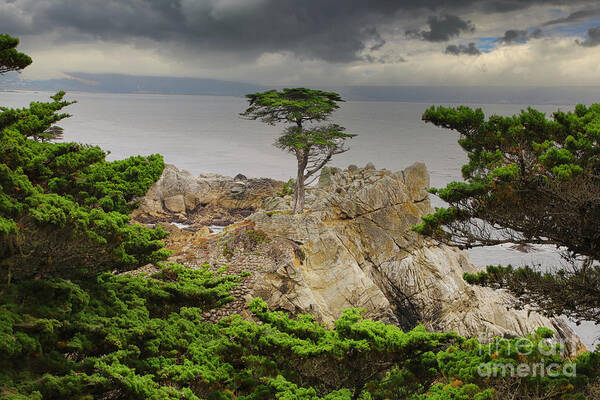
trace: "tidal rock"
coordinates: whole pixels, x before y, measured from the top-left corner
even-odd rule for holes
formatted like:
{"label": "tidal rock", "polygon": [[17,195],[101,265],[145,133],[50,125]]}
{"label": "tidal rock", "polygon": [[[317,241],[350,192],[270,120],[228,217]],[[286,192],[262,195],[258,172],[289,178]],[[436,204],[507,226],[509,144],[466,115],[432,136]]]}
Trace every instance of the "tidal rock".
{"label": "tidal rock", "polygon": [[[324,169],[318,185],[307,189],[305,213],[291,215],[292,196],[279,196],[283,183],[267,179],[236,179],[214,174],[195,176],[168,165],[161,178],[141,201],[141,206],[133,216],[139,221],[146,219],[185,222],[197,228],[203,225],[226,225],[247,218],[208,241],[207,253],[195,255],[212,265],[222,262],[223,250],[218,244],[220,239],[230,235],[228,243],[239,243],[241,247],[227,263],[235,270],[252,270],[253,275],[235,307],[227,310],[248,315],[242,306],[251,297],[262,297],[272,308],[297,313],[310,313],[326,324],[332,324],[346,308],[363,308],[367,317],[396,324],[407,330],[421,323],[431,330],[445,331],[453,330],[465,336],[489,339],[494,336],[511,337],[528,335],[541,326],[552,328],[573,355],[584,347],[562,318],[547,318],[534,311],[513,309],[514,297],[505,291],[469,285],[462,279],[463,273],[478,271],[464,251],[429,240],[412,232],[411,227],[432,211],[428,194],[429,176],[424,163],[416,163],[402,171],[377,170],[374,166]],[[259,253],[249,252],[242,244],[248,240],[234,240],[245,228],[264,232],[269,241],[263,243]],[[170,239],[180,246],[207,235],[208,230],[196,233],[179,230],[171,226],[165,226],[171,233]]]}

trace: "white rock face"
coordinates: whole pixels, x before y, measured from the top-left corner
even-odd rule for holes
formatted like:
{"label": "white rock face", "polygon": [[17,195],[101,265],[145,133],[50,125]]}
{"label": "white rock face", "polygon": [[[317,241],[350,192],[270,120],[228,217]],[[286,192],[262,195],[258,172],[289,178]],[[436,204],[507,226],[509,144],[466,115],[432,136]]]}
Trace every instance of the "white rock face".
{"label": "white rock face", "polygon": [[344,309],[353,307],[364,308],[367,316],[409,328],[420,323],[433,330],[454,330],[467,337],[524,336],[542,326],[552,328],[574,353],[582,348],[581,342],[561,318],[549,319],[535,312],[510,309],[515,299],[507,292],[469,285],[462,279],[463,273],[476,271],[466,252],[425,239],[411,231],[411,227],[420,222],[420,217],[432,212],[426,189],[429,185],[429,178],[424,164],[418,163],[402,171],[396,172],[375,169],[370,165],[362,169],[351,168],[343,171],[333,168],[326,170],[317,188],[308,189],[306,214],[294,215],[273,211],[272,206],[284,211],[289,208],[289,201],[269,199],[262,202],[272,212],[257,212],[249,217],[256,227],[271,236],[294,242],[297,249],[282,256],[280,262],[255,280],[254,294],[263,297],[273,309],[312,313],[325,322],[332,323]]}

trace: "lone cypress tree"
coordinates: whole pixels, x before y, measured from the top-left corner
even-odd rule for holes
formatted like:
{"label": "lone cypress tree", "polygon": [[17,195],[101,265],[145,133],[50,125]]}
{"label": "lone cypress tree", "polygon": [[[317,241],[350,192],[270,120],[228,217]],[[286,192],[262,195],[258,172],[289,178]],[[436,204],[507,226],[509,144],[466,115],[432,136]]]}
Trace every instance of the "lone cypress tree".
{"label": "lone cypress tree", "polygon": [[294,213],[301,213],[304,208],[304,191],[306,182],[310,178],[331,160],[334,155],[342,153],[348,150],[345,144],[345,140],[357,135],[345,133],[345,128],[336,124],[329,124],[317,126],[306,124],[327,120],[331,113],[339,108],[338,102],[343,102],[338,93],[302,88],[286,89],[281,91],[271,90],[260,93],[248,94],[249,107],[240,115],[248,119],[260,120],[271,125],[281,122],[292,124],[284,130],[275,143],[277,147],[295,154],[298,165],[297,170],[296,189],[294,195]]}

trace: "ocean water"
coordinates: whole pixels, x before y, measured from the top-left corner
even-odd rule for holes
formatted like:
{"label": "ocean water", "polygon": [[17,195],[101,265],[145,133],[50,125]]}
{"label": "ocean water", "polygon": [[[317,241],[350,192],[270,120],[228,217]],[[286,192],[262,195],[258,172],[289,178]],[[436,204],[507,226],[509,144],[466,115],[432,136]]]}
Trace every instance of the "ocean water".
{"label": "ocean water", "polygon": [[[273,146],[273,142],[282,128],[240,118],[239,113],[244,111],[246,103],[243,98],[231,97],[130,94],[106,94],[72,93],[67,97],[78,101],[66,109],[73,116],[59,123],[65,130],[65,140],[98,145],[110,152],[108,159],[121,159],[131,155],[161,153],[166,161],[195,174],[213,172],[232,176],[241,173],[249,177],[267,177],[286,180],[295,175],[295,158]],[[424,123],[420,116],[432,104],[370,101],[342,103],[341,108],[332,115],[332,120],[346,127],[347,132],[359,134],[349,142],[351,150],[336,157],[330,165],[344,168],[351,164],[362,166],[371,161],[378,168],[400,170],[417,161],[425,162],[430,172],[432,186],[440,187],[452,181],[461,179],[460,169],[467,157],[457,143],[458,134]],[[506,246],[471,250],[471,258],[476,265],[499,264],[523,265],[528,264],[556,265],[560,260],[554,248],[540,247],[529,253],[523,253]],[[50,93],[38,92],[0,92],[0,106],[25,107],[29,102],[47,99]],[[518,104],[478,104],[471,107],[481,107],[487,115],[513,115],[528,106]],[[588,348],[600,334],[600,328],[589,323],[575,328]],[[541,112],[550,113],[558,109],[571,110],[573,105],[532,105]],[[442,205],[435,198],[434,205]]]}

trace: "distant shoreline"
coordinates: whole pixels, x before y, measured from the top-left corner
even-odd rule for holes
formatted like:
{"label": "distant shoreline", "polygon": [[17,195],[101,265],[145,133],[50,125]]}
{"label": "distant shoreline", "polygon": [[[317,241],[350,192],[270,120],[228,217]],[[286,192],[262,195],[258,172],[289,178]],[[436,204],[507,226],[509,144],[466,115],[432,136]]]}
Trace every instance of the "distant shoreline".
{"label": "distant shoreline", "polygon": [[[407,99],[400,100],[370,97],[351,96],[345,96],[347,102],[368,102],[372,103],[383,102],[387,103],[391,102],[413,104],[439,104],[462,105],[476,106],[477,105],[521,105],[525,106],[529,105],[536,106],[573,106],[577,104],[585,104],[600,103],[600,96],[596,99],[592,99],[589,95],[585,98],[577,100],[575,95],[568,96],[571,101],[557,101],[545,100],[532,101],[502,100],[476,101],[472,98],[454,99],[448,97],[440,96],[442,98],[420,98],[411,100]],[[60,90],[63,90],[70,94],[111,95],[136,95],[159,96],[186,96],[240,98],[244,98],[244,95],[240,95],[212,93],[166,93],[151,91],[116,92],[112,91],[71,89],[67,88],[59,89],[32,89],[0,88],[0,93],[48,93],[52,94]],[[597,89],[594,87],[586,88],[591,91]],[[600,86],[596,91],[600,94]],[[563,90],[560,88],[552,88],[550,89]]]}

